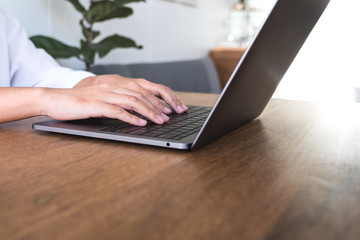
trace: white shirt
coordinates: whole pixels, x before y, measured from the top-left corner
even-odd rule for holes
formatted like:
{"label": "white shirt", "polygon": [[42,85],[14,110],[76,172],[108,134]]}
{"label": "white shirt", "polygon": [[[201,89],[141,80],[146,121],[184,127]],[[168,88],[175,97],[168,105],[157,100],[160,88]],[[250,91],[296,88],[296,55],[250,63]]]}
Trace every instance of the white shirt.
{"label": "white shirt", "polygon": [[94,74],[83,71],[75,71],[71,69],[62,67],[49,55],[43,49],[37,49],[29,39],[17,20],[11,16],[9,16],[0,6],[0,87],[41,87],[64,88],[72,88],[81,80]]}

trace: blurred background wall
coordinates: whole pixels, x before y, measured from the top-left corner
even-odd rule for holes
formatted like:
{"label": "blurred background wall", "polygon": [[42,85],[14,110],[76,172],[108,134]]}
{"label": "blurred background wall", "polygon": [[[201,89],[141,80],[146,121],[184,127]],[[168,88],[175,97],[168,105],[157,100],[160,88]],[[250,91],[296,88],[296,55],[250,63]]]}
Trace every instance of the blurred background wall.
{"label": "blurred background wall", "polygon": [[[198,6],[192,7],[161,0],[148,0],[144,2],[129,4],[134,10],[134,15],[124,19],[117,19],[94,25],[96,29],[100,29],[104,36],[116,33],[132,38],[145,47],[141,50],[127,49],[118,49],[96,63],[125,63],[190,59],[201,57],[207,54],[208,50],[216,45],[219,40],[226,34],[225,21],[228,10],[235,0],[197,0]],[[78,22],[80,16],[66,0],[0,0],[0,5],[19,19],[29,35],[42,34],[53,36],[71,45],[77,45],[81,36]],[[84,67],[75,59],[60,61],[65,65],[77,68]],[[87,5],[88,0],[81,0],[82,4]]]}
{"label": "blurred background wall", "polygon": [[[197,3],[196,8],[163,0],[147,0],[146,3],[135,3],[130,5],[134,10],[134,15],[125,19],[112,20],[102,24],[98,24],[94,27],[102,31],[103,36],[116,33],[132,38],[145,47],[143,50],[121,49],[113,51],[106,58],[96,61],[101,64],[115,63],[156,62],[198,58],[206,56],[210,50],[219,44],[226,36],[226,19],[230,7],[238,1],[234,0],[192,0]],[[360,1],[354,0],[331,0],[328,8],[281,83],[274,97],[315,101],[332,101],[337,102],[354,100],[354,87],[360,87],[360,30],[359,26],[360,20]],[[29,35],[42,34],[53,36],[71,45],[78,45],[80,34],[78,23],[80,16],[66,0],[0,0],[0,5],[19,19]],[[249,0],[255,5],[263,8],[265,13],[270,10],[274,0]],[[63,65],[78,69],[83,68],[83,64],[74,59],[60,61]],[[85,6],[88,0],[80,0]]]}

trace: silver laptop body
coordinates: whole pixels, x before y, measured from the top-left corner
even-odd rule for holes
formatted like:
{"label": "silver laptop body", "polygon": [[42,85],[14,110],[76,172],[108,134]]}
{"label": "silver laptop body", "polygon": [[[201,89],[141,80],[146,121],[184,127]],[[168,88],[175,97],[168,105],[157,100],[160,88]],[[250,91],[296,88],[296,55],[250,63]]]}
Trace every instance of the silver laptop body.
{"label": "silver laptop body", "polygon": [[[279,83],[328,4],[330,0],[278,0],[258,34],[239,62],[213,108],[202,108],[190,107],[200,111],[194,114],[190,112],[181,117],[186,120],[190,115],[197,116],[193,121],[198,124],[192,131],[173,137],[177,130],[168,126],[164,125],[167,129],[153,134],[146,132],[151,126],[145,128],[128,126],[130,130],[124,131],[123,122],[112,119],[90,119],[71,121],[61,121],[51,120],[33,124],[33,128],[37,130],[68,134],[142,144],[178,149],[195,150],[239,128],[259,116],[267,105]],[[181,120],[177,126],[182,126]],[[173,121],[171,117],[169,124]]]}

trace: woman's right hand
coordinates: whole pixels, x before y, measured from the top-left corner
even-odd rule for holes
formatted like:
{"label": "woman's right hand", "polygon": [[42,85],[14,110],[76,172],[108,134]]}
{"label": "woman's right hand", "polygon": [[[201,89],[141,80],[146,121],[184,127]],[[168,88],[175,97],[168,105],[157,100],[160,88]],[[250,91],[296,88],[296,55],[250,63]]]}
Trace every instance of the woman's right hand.
{"label": "woman's right hand", "polygon": [[157,97],[162,98],[172,107],[174,111],[180,114],[186,112],[188,109],[169,88],[162,85],[152,83],[143,79],[130,79],[115,75],[101,75],[103,76],[92,77],[85,79],[72,89],[45,89],[44,93],[43,110],[42,114],[58,120],[68,120],[83,119],[93,117],[105,117],[117,119],[127,122],[133,125],[142,126],[146,125],[146,121],[132,114],[133,110],[138,113],[157,124],[162,124],[170,120],[166,114],[173,112]]}

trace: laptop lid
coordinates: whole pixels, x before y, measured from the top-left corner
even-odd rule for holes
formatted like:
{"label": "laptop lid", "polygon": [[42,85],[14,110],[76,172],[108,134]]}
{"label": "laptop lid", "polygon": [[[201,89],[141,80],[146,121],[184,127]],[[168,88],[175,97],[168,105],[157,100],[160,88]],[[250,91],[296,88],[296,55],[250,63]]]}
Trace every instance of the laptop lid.
{"label": "laptop lid", "polygon": [[329,2],[329,0],[278,0],[274,6],[271,12],[255,39],[243,55],[230,78],[200,130],[180,140],[169,139],[139,135],[108,132],[103,132],[104,128],[117,124],[122,121],[111,119],[90,119],[74,121],[58,121],[52,120],[33,124],[33,128],[39,130],[69,134],[113,140],[179,149],[188,149],[195,150],[220,137],[242,126],[260,115],[268,103],[280,81],[284,75]]}
{"label": "laptop lid", "polygon": [[236,129],[259,116],[266,106],[286,72],[328,4],[330,0],[278,0],[272,10],[255,39],[243,55],[213,108],[204,126],[201,130],[194,142],[191,148],[196,149]]}

